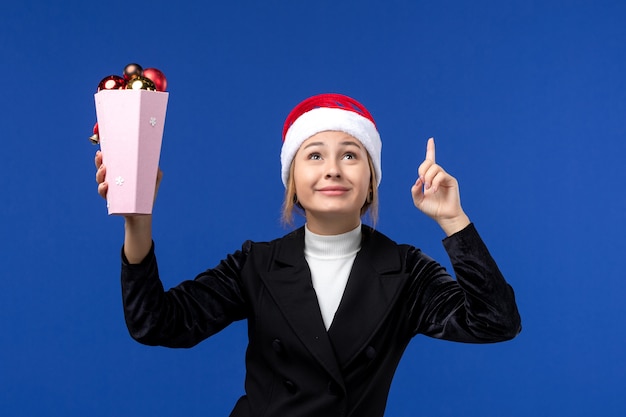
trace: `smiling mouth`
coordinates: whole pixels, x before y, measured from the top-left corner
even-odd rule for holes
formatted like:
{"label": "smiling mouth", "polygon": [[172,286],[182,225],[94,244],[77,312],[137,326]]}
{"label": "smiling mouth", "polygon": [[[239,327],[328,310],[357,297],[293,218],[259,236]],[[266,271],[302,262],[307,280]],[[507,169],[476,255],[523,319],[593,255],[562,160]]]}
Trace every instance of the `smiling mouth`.
{"label": "smiling mouth", "polygon": [[318,192],[324,195],[331,196],[337,196],[342,195],[350,191],[346,188],[340,187],[326,187],[328,188],[323,188],[318,190]]}

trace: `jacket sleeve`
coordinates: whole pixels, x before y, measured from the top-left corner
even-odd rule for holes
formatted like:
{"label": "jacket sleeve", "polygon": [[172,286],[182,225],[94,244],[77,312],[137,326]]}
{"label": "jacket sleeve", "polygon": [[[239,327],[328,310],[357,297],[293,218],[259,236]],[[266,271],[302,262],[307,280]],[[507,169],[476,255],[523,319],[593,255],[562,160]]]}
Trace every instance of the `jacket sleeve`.
{"label": "jacket sleeve", "polygon": [[145,259],[139,264],[129,264],[122,249],[122,266],[121,277],[123,306],[126,323],[131,336],[140,343],[173,347],[190,347],[221,330],[234,321],[247,317],[247,303],[242,288],[240,271],[248,256],[251,246],[251,242],[246,242],[240,250],[230,255],[215,267],[200,274],[193,280],[185,281],[165,292],[159,276],[154,248],[154,244]]}
{"label": "jacket sleeve", "polygon": [[473,224],[444,240],[443,244],[449,256],[456,276],[455,281],[442,266],[415,249],[408,253],[408,264],[412,265],[412,296],[411,315],[415,333],[421,333],[435,338],[470,343],[486,343],[503,341],[511,339],[521,331],[521,320],[518,311],[513,290],[505,280]]}

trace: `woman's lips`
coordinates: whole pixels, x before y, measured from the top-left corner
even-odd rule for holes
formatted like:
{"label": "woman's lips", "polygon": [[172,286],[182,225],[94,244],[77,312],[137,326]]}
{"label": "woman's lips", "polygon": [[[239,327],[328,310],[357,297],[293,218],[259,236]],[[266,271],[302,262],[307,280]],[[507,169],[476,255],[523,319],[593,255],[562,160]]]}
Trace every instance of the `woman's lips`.
{"label": "woman's lips", "polygon": [[319,189],[318,188],[318,192],[324,195],[331,196],[337,196],[342,195],[349,191],[349,189],[345,187],[340,187],[334,186],[332,187],[326,187]]}

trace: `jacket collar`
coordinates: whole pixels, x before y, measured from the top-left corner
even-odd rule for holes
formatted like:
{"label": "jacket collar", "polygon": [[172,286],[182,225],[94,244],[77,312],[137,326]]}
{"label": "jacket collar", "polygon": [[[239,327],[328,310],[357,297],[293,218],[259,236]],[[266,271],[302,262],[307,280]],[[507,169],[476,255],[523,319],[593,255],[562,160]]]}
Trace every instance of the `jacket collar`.
{"label": "jacket collar", "polygon": [[[393,271],[398,271],[401,267],[401,261],[396,244],[384,235],[369,226],[362,224],[362,243],[360,253],[368,252],[369,256],[368,261],[374,270],[381,274]],[[304,256],[304,225],[282,238],[275,260],[285,265],[289,265],[293,266],[301,262],[306,263]]]}
{"label": "jacket collar", "polygon": [[343,296],[328,333],[335,348],[337,359],[342,367],[346,366],[361,352],[365,349],[373,336],[391,310],[405,282],[408,275],[403,273],[401,257],[397,245],[392,241],[382,234],[364,225],[362,232],[363,238],[361,248],[354,262]]}
{"label": "jacket collar", "polygon": [[387,315],[407,276],[400,273],[402,264],[397,245],[386,237],[363,224],[361,249],[355,260],[341,301],[328,333],[324,326],[316,294],[312,285],[310,270],[304,256],[304,226],[280,239],[271,269],[263,279],[292,329],[311,353],[337,382],[343,386],[340,368],[346,366],[366,345],[382,321]]}

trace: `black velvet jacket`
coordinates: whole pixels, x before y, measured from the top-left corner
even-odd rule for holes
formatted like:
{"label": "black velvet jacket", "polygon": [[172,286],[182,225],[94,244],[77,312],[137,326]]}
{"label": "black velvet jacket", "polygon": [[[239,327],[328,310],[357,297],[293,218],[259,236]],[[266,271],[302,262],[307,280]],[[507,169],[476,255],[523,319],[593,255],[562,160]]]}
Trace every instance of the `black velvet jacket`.
{"label": "black velvet jacket", "polygon": [[331,326],[327,331],[324,326],[304,254],[304,232],[303,227],[273,242],[254,243],[249,241],[215,267],[165,292],[159,279],[154,249],[141,264],[133,265],[123,262],[122,283],[124,310],[127,326],[133,338],[144,344],[174,347],[189,347],[216,333],[235,320],[247,319],[249,340],[246,356],[246,395],[240,398],[231,414],[235,417],[332,417],[336,416],[379,417],[383,415],[392,378],[403,352],[413,336],[420,333],[437,338],[470,343],[487,343],[508,340],[517,335],[521,327],[513,291],[504,279],[474,227],[470,226],[443,241],[455,272],[456,281],[436,262],[414,247],[397,244],[378,232],[363,225],[361,249],[357,255],[342,299]]}

